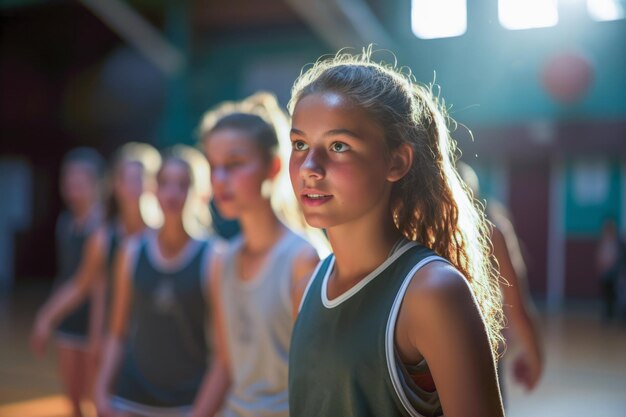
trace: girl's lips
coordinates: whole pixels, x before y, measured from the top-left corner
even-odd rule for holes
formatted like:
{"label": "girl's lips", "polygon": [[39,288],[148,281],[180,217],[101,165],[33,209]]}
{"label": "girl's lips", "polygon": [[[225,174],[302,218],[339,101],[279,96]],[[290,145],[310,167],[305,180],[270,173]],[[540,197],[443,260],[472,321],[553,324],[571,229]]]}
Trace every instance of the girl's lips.
{"label": "girl's lips", "polygon": [[222,194],[220,195],[215,195],[214,198],[215,199],[217,203],[222,203],[226,202],[226,203],[231,201],[235,199],[234,198],[232,195]]}
{"label": "girl's lips", "polygon": [[311,207],[319,206],[329,201],[334,196],[317,192],[307,192],[301,194],[301,200],[304,205]]}

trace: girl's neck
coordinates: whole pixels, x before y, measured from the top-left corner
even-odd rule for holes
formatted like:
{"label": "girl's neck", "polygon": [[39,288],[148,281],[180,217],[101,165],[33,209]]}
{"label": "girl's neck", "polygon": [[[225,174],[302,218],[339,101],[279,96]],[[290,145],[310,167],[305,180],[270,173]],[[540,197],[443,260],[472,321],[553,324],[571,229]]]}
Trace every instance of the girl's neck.
{"label": "girl's neck", "polygon": [[162,255],[166,258],[171,258],[176,256],[184,247],[187,243],[190,237],[188,233],[185,230],[182,219],[165,219],[163,226],[159,229],[157,239],[159,248]]}
{"label": "girl's neck", "polygon": [[239,220],[241,226],[244,243],[243,250],[250,254],[260,254],[265,252],[270,249],[284,232],[285,227],[276,216],[269,202],[263,204],[251,211],[242,215]]}
{"label": "girl's neck", "polygon": [[82,225],[87,222],[90,217],[97,208],[97,202],[86,203],[86,204],[73,207],[72,211],[72,215],[74,218],[74,222],[79,225]]}
{"label": "girl's neck", "polygon": [[334,279],[345,282],[357,282],[364,278],[387,259],[392,248],[402,235],[395,226],[390,215],[377,222],[358,222],[340,225],[327,229],[329,239],[335,258]]}
{"label": "girl's neck", "polygon": [[134,204],[120,207],[120,216],[119,220],[126,234],[131,235],[135,234],[142,231],[146,226],[142,216],[139,204]]}

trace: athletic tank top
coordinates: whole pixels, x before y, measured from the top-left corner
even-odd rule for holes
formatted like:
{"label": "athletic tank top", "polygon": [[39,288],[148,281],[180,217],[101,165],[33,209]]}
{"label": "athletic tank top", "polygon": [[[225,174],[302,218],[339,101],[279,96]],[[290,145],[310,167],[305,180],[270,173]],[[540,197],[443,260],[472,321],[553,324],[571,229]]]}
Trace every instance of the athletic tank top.
{"label": "athletic tank top", "polygon": [[232,384],[223,412],[223,417],[271,417],[288,415],[287,369],[293,320],[291,297],[291,281],[294,259],[308,243],[302,238],[290,231],[286,231],[282,237],[270,251],[256,276],[248,281],[242,281],[238,275],[237,256],[243,244],[243,237],[238,237],[232,242],[225,253],[222,273],[221,291],[230,361]]}
{"label": "athletic tank top", "polygon": [[[334,264],[334,255],[330,256],[320,263],[303,297],[301,308],[293,331],[290,360],[289,382],[291,415],[300,417],[327,416],[358,417],[375,416],[429,417],[443,415],[437,392],[429,392],[417,386],[396,354],[394,335],[399,309],[411,279],[419,268],[432,261],[443,260],[432,251],[413,242],[405,241],[389,258],[355,286],[333,300],[327,298],[327,283]],[[427,364],[422,360],[412,372],[427,372]]]}
{"label": "athletic tank top", "polygon": [[[101,219],[99,211],[94,208],[82,225],[77,225],[72,215],[68,212],[63,212],[59,217],[56,229],[57,259],[59,273],[53,286],[58,287],[71,278],[76,272],[81,263],[84,247],[89,236],[100,224]],[[89,302],[85,301],[64,318],[57,328],[56,335],[81,340],[87,337],[89,322]]]}
{"label": "athletic tank top", "polygon": [[106,255],[106,271],[110,281],[112,278],[115,259],[116,254],[120,244],[124,239],[124,233],[122,232],[122,228],[118,220],[116,219],[110,221],[107,225],[107,229],[108,245]]}
{"label": "athletic tank top", "polygon": [[105,256],[105,275],[106,283],[105,287],[106,299],[105,329],[108,329],[108,325],[110,317],[110,313],[112,305],[112,301],[114,284],[114,268],[117,254],[120,247],[126,239],[139,238],[147,229],[132,235],[127,234],[118,219],[111,219],[106,226],[107,246]]}
{"label": "athletic tank top", "polygon": [[119,399],[127,401],[128,411],[140,413],[138,406],[143,406],[173,409],[189,407],[193,402],[206,371],[208,358],[208,345],[205,335],[209,309],[206,300],[206,277],[210,242],[190,239],[186,246],[177,257],[171,260],[163,259],[158,249],[156,231],[149,231],[140,237],[132,277],[132,295],[127,338],[125,342],[124,357],[116,383],[115,396]]}

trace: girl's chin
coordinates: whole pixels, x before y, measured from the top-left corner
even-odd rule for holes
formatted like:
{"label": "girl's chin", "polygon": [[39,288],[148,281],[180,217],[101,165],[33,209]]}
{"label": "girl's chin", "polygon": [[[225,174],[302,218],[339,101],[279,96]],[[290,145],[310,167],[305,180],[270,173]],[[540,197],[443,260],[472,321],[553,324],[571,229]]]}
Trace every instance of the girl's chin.
{"label": "girl's chin", "polygon": [[184,210],[185,206],[184,204],[170,203],[169,204],[165,203],[166,204],[160,204],[161,209],[164,215],[168,216],[172,216],[181,215],[181,214]]}
{"label": "girl's chin", "polygon": [[331,222],[327,221],[329,220],[318,215],[308,215],[304,215],[306,223],[311,227],[314,228],[322,229],[326,229],[332,226]]}
{"label": "girl's chin", "polygon": [[240,214],[236,214],[230,213],[226,214],[222,214],[222,212],[220,212],[220,216],[225,220],[230,221],[234,221],[238,220],[241,216]]}
{"label": "girl's chin", "polygon": [[233,207],[227,207],[221,206],[221,208],[219,204],[217,205],[216,205],[218,212],[219,216],[226,220],[237,220],[240,216],[240,212]]}
{"label": "girl's chin", "polygon": [[166,218],[176,219],[182,217],[183,215],[183,210],[180,210],[172,209],[170,210],[163,210],[163,216]]}

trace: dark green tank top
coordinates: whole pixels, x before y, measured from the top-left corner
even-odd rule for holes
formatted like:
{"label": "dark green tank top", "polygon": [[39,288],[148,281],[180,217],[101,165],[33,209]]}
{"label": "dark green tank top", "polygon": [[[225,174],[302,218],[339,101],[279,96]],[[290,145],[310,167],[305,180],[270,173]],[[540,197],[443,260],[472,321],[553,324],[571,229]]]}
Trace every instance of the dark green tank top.
{"label": "dark green tank top", "polygon": [[330,256],[320,263],[305,293],[292,336],[289,371],[290,415],[299,417],[328,416],[354,417],[377,416],[428,417],[442,415],[437,392],[428,392],[421,389],[412,382],[396,355],[394,336],[395,325],[399,308],[411,278],[420,267],[432,261],[443,261],[433,251],[412,242],[407,242],[391,254],[388,259],[354,287],[332,301],[327,299],[327,281],[334,264],[334,256]]}
{"label": "dark green tank top", "polygon": [[128,329],[123,361],[116,383],[115,395],[132,403],[156,407],[178,407],[191,405],[205,373],[209,354],[206,334],[209,309],[206,300],[207,292],[205,279],[210,248],[210,242],[191,240],[175,261],[175,265],[164,265],[165,260],[159,258],[155,232],[145,232],[136,255],[136,265],[132,278],[132,295]]}
{"label": "dark green tank top", "polygon": [[114,284],[114,269],[117,252],[125,237],[118,219],[111,219],[106,226],[106,232],[108,239],[108,243],[105,255],[105,266],[106,270],[105,277],[106,281],[105,290],[105,301],[106,305],[105,324],[105,328],[108,329],[109,325],[110,313],[112,305],[113,290]]}
{"label": "dark green tank top", "polygon": [[[68,211],[61,214],[57,223],[56,236],[59,273],[55,281],[55,287],[59,287],[74,276],[80,265],[85,245],[91,233],[95,231],[101,222],[99,214],[95,208],[83,225],[77,226],[73,217]],[[76,341],[86,341],[89,326],[90,302],[86,300],[65,316],[57,328],[56,332],[57,336],[74,339]]]}
{"label": "dark green tank top", "polygon": [[114,219],[110,221],[107,225],[107,234],[109,238],[106,256],[106,261],[107,275],[109,278],[109,284],[112,279],[115,260],[115,256],[119,247],[120,243],[123,239],[122,233],[120,229],[120,226],[118,221]]}

